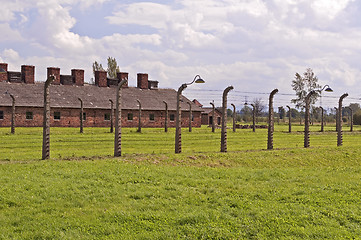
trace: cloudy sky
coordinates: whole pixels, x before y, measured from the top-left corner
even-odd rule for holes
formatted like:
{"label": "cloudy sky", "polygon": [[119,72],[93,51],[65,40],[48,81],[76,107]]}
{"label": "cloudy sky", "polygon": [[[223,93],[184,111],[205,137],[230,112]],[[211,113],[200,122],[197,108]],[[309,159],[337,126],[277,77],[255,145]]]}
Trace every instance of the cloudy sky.
{"label": "cloudy sky", "polygon": [[219,104],[223,89],[230,85],[234,85],[234,91],[230,92],[229,99],[238,106],[255,98],[262,98],[266,102],[267,94],[275,88],[279,89],[279,94],[275,96],[275,105],[288,105],[293,93],[291,82],[296,72],[302,73],[309,67],[313,69],[322,85],[329,84],[335,91],[330,94],[323,93],[323,105],[336,106],[339,96],[348,91],[350,95],[344,102],[360,102],[361,77],[361,1],[351,0],[157,0],[149,1],[124,0],[1,0],[0,17],[0,62],[9,63],[9,70],[19,71],[22,64],[34,65],[36,69],[36,81],[45,81],[46,68],[52,66],[61,68],[61,74],[69,74],[72,68],[84,68],[86,82],[92,78],[92,62],[97,61],[106,66],[108,56],[115,57],[121,70],[129,73],[129,84],[134,86],[136,82],[136,74],[140,72],[148,73],[150,78],[159,81],[160,87],[177,88],[183,83],[192,81],[196,74],[200,74],[207,83],[189,86],[183,93],[190,98],[197,98],[205,105],[209,105],[210,99]]}

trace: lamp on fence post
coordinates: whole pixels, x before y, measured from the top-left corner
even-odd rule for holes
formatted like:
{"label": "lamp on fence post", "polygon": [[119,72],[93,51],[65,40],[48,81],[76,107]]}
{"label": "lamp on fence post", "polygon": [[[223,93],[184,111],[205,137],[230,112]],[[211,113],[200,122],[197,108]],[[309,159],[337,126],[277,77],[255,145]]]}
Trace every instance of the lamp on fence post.
{"label": "lamp on fence post", "polygon": [[186,103],[189,105],[189,132],[192,132],[192,112],[191,103],[189,102]]}
{"label": "lamp on fence post", "polygon": [[350,132],[353,132],[353,111],[351,107],[345,107],[350,110],[351,117]]}
{"label": "lamp on fence post", "polygon": [[121,156],[121,101],[121,89],[124,84],[128,82],[127,78],[123,78],[120,82],[117,87],[116,96],[116,103],[115,122],[115,131],[114,150],[114,156],[116,157]]}
{"label": "lamp on fence post", "polygon": [[210,102],[210,103],[212,106],[212,132],[215,132],[215,106],[213,102]]}
{"label": "lamp on fence post", "polygon": [[278,92],[278,89],[274,89],[270,94],[269,99],[269,106],[268,123],[268,137],[267,148],[268,150],[272,150],[273,148],[273,139],[274,123],[273,114],[274,116],[273,103],[273,99],[274,95]]}
{"label": "lamp on fence post", "polygon": [[287,109],[288,107],[289,112],[288,116],[289,114],[288,118],[289,116],[289,131],[287,132],[291,133],[291,110],[290,106],[286,105]]}
{"label": "lamp on fence post", "polygon": [[56,76],[53,75],[49,76],[44,85],[44,104],[43,111],[44,109],[43,118],[43,134],[42,155],[42,160],[44,160],[50,158],[50,95],[49,97],[50,92],[49,87],[51,83],[55,78],[55,77]]}
{"label": "lamp on fence post", "polygon": [[166,101],[163,101],[163,102],[165,105],[165,119],[164,128],[165,132],[168,132],[168,105]]}
{"label": "lamp on fence post", "polygon": [[78,98],[78,99],[80,102],[80,119],[79,117],[80,121],[80,133],[83,133],[83,120],[84,118],[83,114],[84,116],[83,107],[83,102],[81,98]]}
{"label": "lamp on fence post", "polygon": [[316,94],[316,92],[321,93],[323,90],[327,92],[333,92],[333,90],[328,86],[330,85],[325,85],[322,89],[314,90],[310,91],[307,95],[305,99],[305,119],[304,138],[304,147],[307,148],[310,146],[310,135],[309,130],[310,112],[309,114],[310,103],[312,95]]}
{"label": "lamp on fence post", "polygon": [[339,105],[338,110],[339,108],[338,115],[338,127],[337,142],[337,146],[342,146],[343,142],[342,135],[342,104],[343,99],[347,97],[349,95],[346,93],[339,98]]}
{"label": "lamp on fence post", "polygon": [[231,106],[233,107],[233,117],[232,115],[233,119],[233,132],[237,131],[236,130],[236,108],[234,104],[232,102]]}
{"label": "lamp on fence post", "polygon": [[187,86],[192,84],[195,83],[204,83],[205,81],[198,75],[196,75],[191,83],[186,83],[181,85],[178,90],[177,92],[176,107],[176,122],[175,141],[175,153],[181,153],[181,126],[180,122],[181,118],[180,103],[180,97],[182,93],[182,92]]}
{"label": "lamp on fence post", "polygon": [[16,109],[15,104],[15,97],[11,94],[6,91],[5,94],[7,94],[11,97],[12,101],[12,107],[11,122],[11,134],[14,134],[15,132],[15,113]]}
{"label": "lamp on fence post", "polygon": [[222,118],[221,137],[221,152],[227,152],[227,113],[227,98],[228,92],[232,90],[234,86],[230,86],[226,88],[223,93],[222,104]]}
{"label": "lamp on fence post", "polygon": [[139,132],[140,134],[141,130],[141,103],[139,99],[136,100],[138,103],[139,108],[138,113],[138,127],[137,132]]}
{"label": "lamp on fence post", "polygon": [[111,105],[110,108],[111,108],[110,115],[110,133],[113,133],[113,111],[114,113],[113,101],[110,99],[109,98],[110,104]]}

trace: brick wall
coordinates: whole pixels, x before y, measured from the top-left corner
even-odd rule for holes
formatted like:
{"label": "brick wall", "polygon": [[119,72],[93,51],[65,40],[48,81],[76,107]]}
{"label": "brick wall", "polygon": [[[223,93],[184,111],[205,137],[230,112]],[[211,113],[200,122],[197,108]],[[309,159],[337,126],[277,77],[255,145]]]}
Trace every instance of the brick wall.
{"label": "brick wall", "polygon": [[34,84],[35,80],[35,68],[34,66],[26,65],[22,65],[21,68],[21,78],[22,82],[29,84]]}
{"label": "brick wall", "polygon": [[56,76],[55,77],[54,82],[53,80],[52,84],[59,85],[60,85],[60,68],[54,67],[48,67],[47,70],[47,78],[48,78],[52,75]]}
{"label": "brick wall", "polygon": [[[210,120],[210,116],[211,117],[213,116],[212,111],[208,114],[202,114],[201,119],[201,124],[204,125],[210,125],[211,127],[212,123]],[[219,117],[221,120],[221,114],[217,111],[215,111],[215,125],[219,125],[218,122],[219,122],[218,119]]]}
{"label": "brick wall", "polygon": [[[0,82],[4,81],[8,81],[8,74],[6,73],[0,73]],[[8,70],[8,64],[6,63],[0,63],[0,68],[1,68],[6,71]]]}
{"label": "brick wall", "polygon": [[80,69],[72,69],[71,72],[71,74],[74,80],[75,85],[79,86],[83,86],[84,84],[84,70]]}
{"label": "brick wall", "polygon": [[[80,127],[80,109],[52,108],[51,111],[51,127]],[[27,107],[29,108],[21,107],[16,107],[16,127],[42,127],[43,119],[43,108]],[[84,127],[110,127],[110,120],[105,120],[105,114],[110,114],[110,109],[84,109],[84,113],[86,114],[86,120],[83,121]],[[159,128],[165,127],[164,126],[165,111],[152,111],[142,110],[142,127]],[[122,127],[138,127],[138,110],[122,110]],[[0,107],[0,111],[4,111],[4,119],[0,121],[0,127],[11,127],[11,107]],[[193,112],[194,118],[192,127],[201,127],[201,116],[200,112]],[[189,112],[182,112],[182,127],[188,127],[189,117]],[[26,112],[33,112],[33,120],[26,119]],[[60,119],[58,120],[54,119],[54,112],[60,112]],[[175,121],[168,121],[168,127],[175,127]],[[133,113],[133,121],[128,120],[128,113]],[[154,114],[155,119],[153,121],[149,119],[149,114]],[[177,113],[174,111],[169,111],[169,115]]]}

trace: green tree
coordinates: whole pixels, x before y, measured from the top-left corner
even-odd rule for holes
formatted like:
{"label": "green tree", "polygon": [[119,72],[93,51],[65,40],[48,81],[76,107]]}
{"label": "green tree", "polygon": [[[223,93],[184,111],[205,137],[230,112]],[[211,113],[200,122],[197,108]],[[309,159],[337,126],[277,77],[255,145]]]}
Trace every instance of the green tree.
{"label": "green tree", "polygon": [[96,61],[95,61],[92,66],[93,70],[93,74],[95,78],[95,71],[104,71],[104,70],[102,66],[102,64],[100,64]]}
{"label": "green tree", "polygon": [[108,66],[107,71],[109,79],[110,78],[115,78],[117,77],[117,73],[120,72],[119,67],[117,64],[116,59],[111,57],[108,57],[107,62],[108,62]]}
{"label": "green tree", "polygon": [[[293,89],[296,93],[297,98],[291,100],[291,102],[296,104],[296,108],[304,108],[305,106],[305,99],[307,95],[310,91],[319,89],[322,87],[317,83],[318,79],[311,68],[307,68],[305,72],[301,76],[297,71],[291,85]],[[316,91],[316,92],[317,93],[312,95],[310,101],[310,105],[313,105],[316,101],[317,99],[320,95],[320,93]]]}

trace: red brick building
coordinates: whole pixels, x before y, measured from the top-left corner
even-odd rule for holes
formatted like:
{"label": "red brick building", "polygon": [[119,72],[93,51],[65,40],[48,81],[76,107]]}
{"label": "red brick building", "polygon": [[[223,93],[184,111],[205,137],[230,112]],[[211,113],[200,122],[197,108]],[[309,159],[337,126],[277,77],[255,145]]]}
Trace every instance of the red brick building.
{"label": "red brick building", "polygon": [[[48,67],[48,76],[53,74],[57,78],[50,87],[51,127],[76,127],[80,126],[80,102],[78,98],[83,99],[84,119],[83,123],[85,127],[110,127],[111,101],[115,102],[117,84],[124,78],[128,78],[128,73],[118,73],[117,79],[108,79],[106,71],[99,71],[95,72],[95,85],[84,83],[84,70],[78,69],[71,69],[71,75],[60,75],[60,68]],[[25,65],[21,66],[21,72],[13,72],[7,71],[7,64],[0,62],[0,68],[4,69],[7,73],[0,73],[0,127],[9,127],[11,124],[11,112],[12,100],[9,94],[14,95],[16,110],[15,125],[19,127],[40,127],[43,123],[43,104],[44,82],[36,82],[34,78],[35,67]],[[165,105],[164,100],[168,105],[168,112],[169,116],[168,123],[168,127],[175,127],[176,101],[177,92],[173,89],[164,89],[158,88],[158,82],[147,79],[149,74],[137,73],[137,87],[128,87],[128,83],[122,89],[122,127],[137,127],[139,110],[137,99],[141,102],[142,112],[141,119],[142,127],[164,127],[165,121]],[[201,113],[203,110],[188,99],[182,96],[181,106],[182,112],[182,126],[187,127],[189,120],[189,106],[187,102],[192,104],[193,119],[192,127],[201,127]]]}

